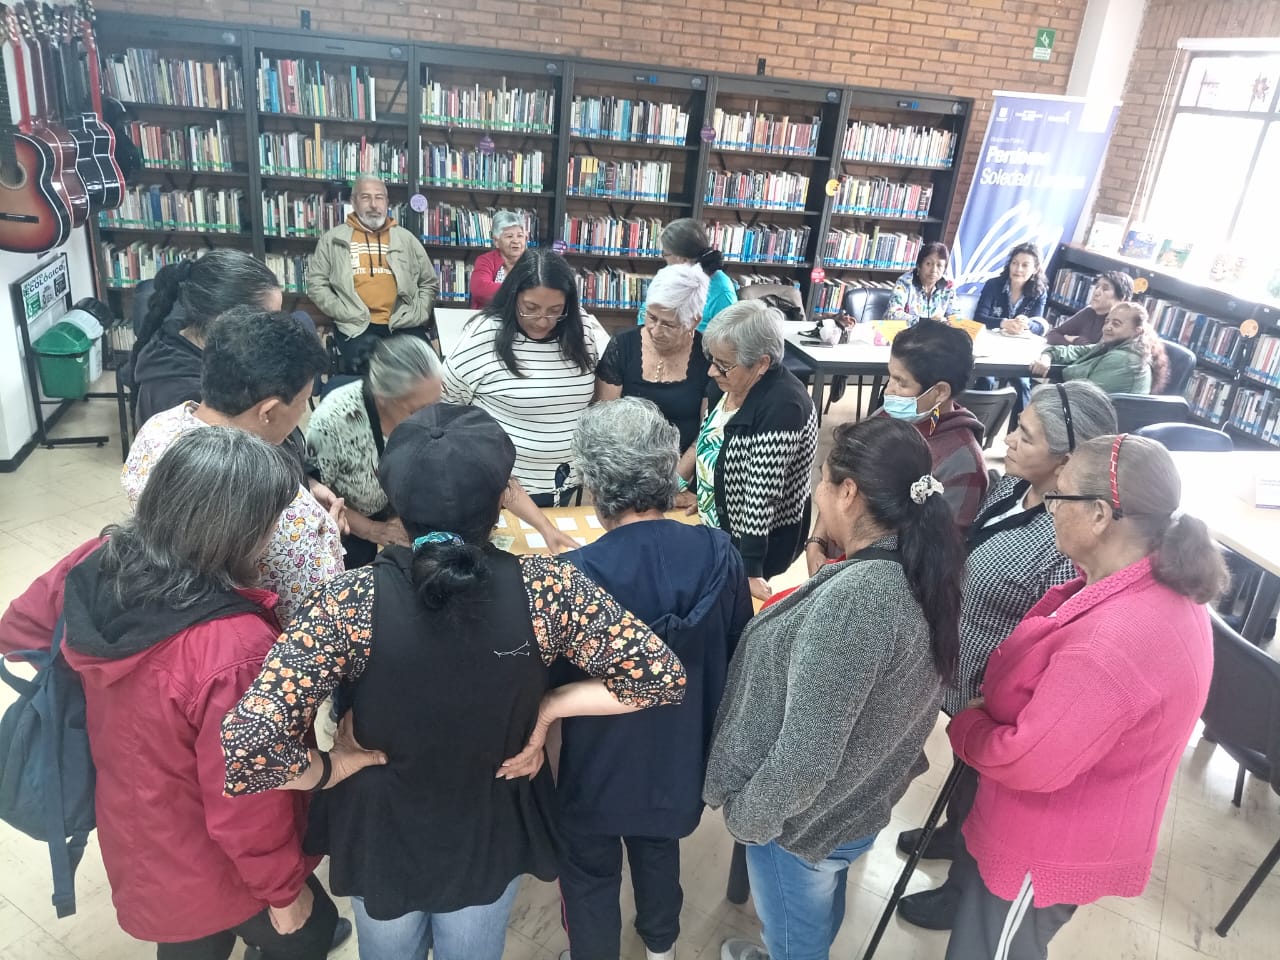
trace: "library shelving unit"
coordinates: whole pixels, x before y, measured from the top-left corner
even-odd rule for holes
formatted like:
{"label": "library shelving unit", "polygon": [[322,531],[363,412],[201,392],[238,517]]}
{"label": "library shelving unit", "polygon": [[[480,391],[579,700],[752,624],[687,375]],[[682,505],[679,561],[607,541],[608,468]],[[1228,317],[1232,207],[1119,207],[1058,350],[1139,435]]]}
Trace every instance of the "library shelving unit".
{"label": "library shelving unit", "polygon": [[[1146,281],[1147,288],[1133,297],[1145,305],[1161,338],[1181,344],[1196,353],[1197,364],[1185,393],[1194,422],[1227,431],[1241,446],[1267,448],[1280,447],[1280,304],[1254,300],[1216,286],[1196,284],[1145,262],[1091,251],[1074,244],[1062,244],[1049,262],[1051,316],[1065,316],[1084,306],[1094,277],[1107,270],[1122,270]],[[1242,334],[1241,326],[1251,319],[1258,330],[1252,337]]]}
{"label": "library shelving unit", "polygon": [[[148,160],[131,184],[127,204],[95,224],[100,273],[121,316],[127,291],[169,261],[231,243],[264,258],[294,298],[304,297],[305,262],[319,234],[341,220],[355,173],[375,171],[388,182],[393,217],[420,237],[441,278],[441,301],[466,301],[471,264],[490,246],[492,215],[502,208],[522,215],[532,244],[551,245],[570,260],[586,305],[608,328],[629,325],[661,260],[659,238],[663,225],[680,216],[704,221],[735,280],[797,284],[811,313],[837,308],[847,287],[893,276],[919,239],[940,239],[955,191],[954,159],[963,147],[972,100],[760,77],[752,77],[370,37],[341,37],[275,27],[247,27],[104,11],[97,20],[107,88],[132,111],[131,133]],[[823,267],[827,278],[814,284],[813,268]]]}

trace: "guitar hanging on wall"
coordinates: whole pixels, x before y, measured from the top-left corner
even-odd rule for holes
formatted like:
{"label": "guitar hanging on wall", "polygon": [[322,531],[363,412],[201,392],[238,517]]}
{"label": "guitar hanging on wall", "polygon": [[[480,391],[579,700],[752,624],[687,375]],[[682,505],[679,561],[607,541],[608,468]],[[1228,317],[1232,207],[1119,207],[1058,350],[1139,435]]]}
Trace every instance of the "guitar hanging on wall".
{"label": "guitar hanging on wall", "polygon": [[[78,165],[89,191],[91,206],[95,210],[116,208],[123,202],[125,179],[115,157],[116,141],[114,132],[102,119],[100,64],[92,22],[95,15],[91,0],[87,0],[78,6],[62,6],[56,18],[60,22],[62,42],[58,49],[62,79],[63,122],[80,147]],[[45,21],[52,31],[55,17],[51,7],[45,6]]]}

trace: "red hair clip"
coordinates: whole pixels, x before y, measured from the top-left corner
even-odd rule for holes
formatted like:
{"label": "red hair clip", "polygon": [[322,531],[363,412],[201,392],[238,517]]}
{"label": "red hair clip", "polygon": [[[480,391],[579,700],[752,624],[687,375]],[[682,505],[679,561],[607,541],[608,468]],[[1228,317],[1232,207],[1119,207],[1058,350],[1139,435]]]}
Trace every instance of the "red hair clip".
{"label": "red hair clip", "polygon": [[1128,434],[1118,434],[1114,440],[1110,457],[1110,482],[1112,505],[1114,517],[1118,519],[1124,515],[1121,507],[1118,483],[1118,459],[1121,446]]}

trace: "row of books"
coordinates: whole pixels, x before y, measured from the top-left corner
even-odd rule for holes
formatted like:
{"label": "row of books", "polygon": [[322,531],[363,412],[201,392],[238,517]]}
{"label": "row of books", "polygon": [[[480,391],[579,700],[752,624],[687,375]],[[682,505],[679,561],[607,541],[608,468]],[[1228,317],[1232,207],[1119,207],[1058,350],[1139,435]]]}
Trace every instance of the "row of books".
{"label": "row of books", "polygon": [[264,258],[266,266],[275,274],[284,293],[306,294],[305,278],[309,254],[293,254],[267,253]]}
{"label": "row of books", "polygon": [[952,166],[956,135],[951,131],[924,126],[898,125],[851,121],[846,128],[842,150],[843,159],[877,163],[906,164],[945,168]]}
{"label": "row of books", "polygon": [[744,273],[735,273],[729,277],[739,289],[753,285],[760,284],[776,285],[784,283],[799,290],[799,284],[794,281],[789,281],[782,277],[776,275]]}
{"label": "row of books", "polygon": [[244,191],[239,189],[196,188],[191,190],[163,190],[157,185],[126,188],[122,204],[115,209],[99,211],[99,226],[106,228],[129,228],[185,232],[241,234],[247,225],[243,215]]}
{"label": "row of books", "polygon": [[894,183],[885,178],[844,176],[839,179],[839,188],[834,197],[833,212],[841,214],[925,219],[929,216],[933,193],[933,185],[929,183]]}
{"label": "row of books", "polygon": [[653,277],[612,268],[604,268],[594,270],[580,269],[575,276],[580,300],[584,308],[623,309],[638,309],[643,304],[648,285]]}
{"label": "row of books", "polygon": [[669,198],[671,163],[664,161],[610,161],[591,156],[573,156],[568,161],[566,186],[569,196],[592,196],[639,200],[665,201]]}
{"label": "row of books", "polygon": [[[1198,356],[1224,367],[1234,368],[1237,362],[1241,338],[1238,326],[1209,317],[1171,301],[1148,298],[1145,304],[1152,323],[1160,336],[1188,347]],[[1280,355],[1276,361],[1280,365]]]}
{"label": "row of books", "polygon": [[353,65],[333,71],[319,62],[296,59],[273,59],[259,53],[258,70],[258,110],[267,113],[375,121],[378,117],[376,97],[376,79],[368,67]]}
{"label": "row of books", "polygon": [[214,61],[176,59],[163,57],[156,50],[132,48],[120,53],[113,54],[104,60],[102,74],[104,88],[108,95],[124,101],[166,105],[231,110],[243,109],[241,68],[231,55]]}
{"label": "row of books", "polygon": [[608,96],[602,97],[575,97],[571,105],[570,132],[573,136],[652,144],[682,145],[686,142],[689,119],[689,113],[678,105]]}
{"label": "row of books", "polygon": [[817,116],[806,119],[793,119],[788,116],[777,117],[756,112],[730,113],[720,108],[715,108],[711,125],[715,131],[715,148],[719,150],[748,150],[800,156],[816,155],[821,122]]}
{"label": "row of books", "polygon": [[1092,286],[1096,278],[1093,274],[1078,271],[1065,267],[1057,270],[1051,294],[1052,298],[1078,310],[1087,304]]}
{"label": "row of books", "polygon": [[519,132],[553,133],[556,110],[556,97],[554,91],[547,89],[525,90],[519,87],[508,89],[505,76],[499,88],[483,88],[478,84],[469,87],[449,86],[429,79],[422,90],[421,121],[431,125]]}
{"label": "row of books", "polygon": [[99,244],[106,270],[105,286],[116,289],[131,289],[144,280],[154,279],[159,270],[166,266],[188,259],[196,259],[204,253],[207,248],[188,248],[167,244],[155,244],[140,241],[124,245],[103,242]]}
{"label": "row of books", "polygon": [[[499,211],[492,207],[482,210],[459,207],[444,203],[430,205],[423,215],[421,235],[423,242],[428,244],[488,248],[492,243],[494,215]],[[538,213],[533,210],[516,209],[503,211],[513,213],[523,219],[528,246],[536,246],[541,230]]]}
{"label": "row of books", "polygon": [[566,252],[611,255],[631,255],[639,257],[661,257],[660,237],[664,225],[658,218],[625,218],[590,216],[583,217],[566,214],[563,220],[561,238],[564,243]]}
{"label": "row of books", "polygon": [[850,280],[830,279],[830,278],[815,286],[813,311],[815,315],[834,315],[842,312],[845,294],[855,289],[888,289],[893,286],[889,282],[854,279]]}
{"label": "row of books", "polygon": [[312,134],[297,132],[262,132],[259,138],[259,161],[261,172],[266,175],[349,181],[362,172],[373,173],[389,183],[406,183],[408,178],[408,146],[404,143],[373,142],[363,137],[356,139],[322,137],[318,123]]}
{"label": "row of books", "polygon": [[705,183],[704,203],[719,206],[780,210],[803,210],[808,196],[809,179],[805,174],[791,172],[725,171],[708,170]]}
{"label": "row of books", "polygon": [[291,192],[263,192],[261,203],[263,235],[269,237],[318,237],[328,230],[342,223],[346,217],[346,207],[340,200],[331,200],[320,194],[299,194]]}
{"label": "row of books", "polygon": [[770,224],[750,225],[742,223],[723,223],[716,221],[705,224],[711,246],[720,250],[728,261],[743,263],[801,264],[807,262],[807,252],[811,227],[784,227]]}
{"label": "row of books", "polygon": [[450,145],[425,142],[421,148],[422,180],[425,185],[486,189],[519,192],[542,192],[544,179],[544,156],[541,150],[522,152],[473,149],[461,149]]}
{"label": "row of books", "polygon": [[1244,367],[1244,373],[1248,376],[1273,386],[1280,386],[1280,336],[1265,334],[1257,337],[1251,354]]}
{"label": "row of books", "polygon": [[1280,422],[1280,395],[1270,391],[1258,390],[1242,386],[1237,390],[1228,423],[1236,428],[1268,442],[1277,441],[1277,427]]}
{"label": "row of books", "polygon": [[216,121],[212,126],[190,125],[183,127],[167,127],[159,124],[131,121],[126,124],[127,133],[142,153],[144,166],[155,169],[196,172],[225,172],[234,169],[234,152],[231,137],[222,121]]}
{"label": "row of books", "polygon": [[1203,371],[1196,370],[1192,373],[1185,395],[1193,414],[1216,424],[1221,424],[1225,416],[1232,383],[1213,376]]}
{"label": "row of books", "polygon": [[439,281],[438,300],[446,302],[467,304],[470,298],[469,288],[473,266],[464,259],[433,258],[432,262]]}
{"label": "row of books", "polygon": [[877,228],[869,232],[833,228],[828,231],[821,253],[822,262],[828,266],[868,269],[909,269],[913,267],[922,241],[921,235],[898,232],[882,232]]}

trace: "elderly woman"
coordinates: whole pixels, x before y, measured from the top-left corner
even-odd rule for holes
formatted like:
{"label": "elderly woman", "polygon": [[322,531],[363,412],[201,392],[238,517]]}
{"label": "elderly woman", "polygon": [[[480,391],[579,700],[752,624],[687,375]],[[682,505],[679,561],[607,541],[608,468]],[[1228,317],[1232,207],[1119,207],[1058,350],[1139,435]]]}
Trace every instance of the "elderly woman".
{"label": "elderly woman", "polygon": [[930,468],[929,448],[912,427],[883,417],[837,427],[815,496],[833,539],[848,559],[825,566],[790,595],[767,608],[747,626],[731,665],[728,684],[716,723],[703,797],[714,807],[723,806],[728,831],[744,844],[752,892],[768,954],[747,941],[728,941],[720,954],[727,960],[794,960],[826,957],[844,919],[848,866],[870,847],[911,780],[925,768],[921,750],[936,721],[940,686],[955,674],[963,556],[953,519]]}
{"label": "elderly woman", "polygon": [[[1115,433],[1117,417],[1109,399],[1092,383],[1079,381],[1037,387],[1017,428],[1009,435],[1004,476],[991,488],[968,532],[957,683],[943,691],[943,710],[954,716],[979,692],[982,675],[990,655],[1048,590],[1076,577],[1074,563],[1055,546],[1052,521],[1045,508],[1044,497],[1056,488],[1060,474],[1078,445],[1094,438]],[[907,896],[900,901],[898,912],[910,923],[930,929],[950,929],[959,903],[960,889],[956,877],[950,876],[942,886]],[[977,786],[977,775],[966,767],[948,805],[948,820],[933,835],[923,854],[929,858],[954,859],[956,844],[964,844],[959,829],[971,807]],[[897,846],[909,855],[920,839],[920,829],[901,833]]]}
{"label": "elderly woman", "polygon": [[1045,495],[1059,549],[1079,567],[1080,576],[1048,592],[989,658],[981,697],[954,718],[948,731],[955,754],[981,776],[976,799],[964,826],[965,849],[957,851],[961,900],[946,955],[950,960],[980,956],[1043,958],[1050,939],[1079,906],[1106,896],[1137,897],[1149,880],[1161,821],[1180,758],[1204,706],[1212,672],[1212,640],[1206,604],[1215,598],[1228,581],[1223,561],[1202,521],[1177,513],[1181,493],[1177,470],[1165,448],[1155,441],[1122,435],[1082,442],[1059,475],[1056,490]]}
{"label": "elderly woman", "polygon": [[1030,368],[1034,376],[1046,376],[1052,364],[1063,364],[1062,376],[1064,380],[1086,379],[1095,383],[1108,393],[1128,393],[1147,394],[1160,389],[1167,379],[1167,360],[1162,342],[1151,325],[1145,307],[1133,302],[1121,302],[1111,308],[1103,324],[1100,342],[1095,345],[1052,346]]}
{"label": "elderly woman", "polygon": [[938,242],[923,243],[918,254],[915,269],[901,275],[894,284],[885,319],[906,322],[912,326],[925,318],[945,322],[955,311],[955,298],[954,285],[944,276],[949,258],[949,251],[945,244]]}
{"label": "elderly woman", "polygon": [[538,506],[566,505],[579,485],[569,466],[571,441],[578,416],[594,398],[596,366],[609,338],[597,321],[581,311],[573,271],[560,255],[536,248],[528,250],[511,269],[493,301],[465,326],[459,341],[445,362],[445,397],[452,403],[470,403],[489,413],[505,430],[517,449],[514,475]]}
{"label": "elderly woman", "polygon": [[527,249],[527,235],[524,217],[510,211],[502,210],[495,213],[493,217],[492,238],[495,249],[478,257],[473,268],[470,286],[470,306],[475,309],[482,309],[491,303],[506,276]]}
{"label": "elderly woman", "polygon": [[[391,434],[379,466],[379,477],[414,546],[388,546],[373,565],[339,574],[324,585],[269,653],[264,669],[223,724],[226,791],[236,797],[273,789],[324,790],[313,802],[306,846],[329,857],[332,889],[353,897],[362,960],[424,957],[431,944],[438,960],[499,960],[519,879],[526,872],[547,881],[556,875],[555,798],[549,770],[541,770],[546,729],[559,717],[619,714],[680,700],[685,682],[682,665],[663,642],[572,564],[544,556],[511,557],[490,543],[517,455],[511,441],[494,418],[474,407],[435,404],[406,419]],[[342,736],[386,756],[387,761],[324,791],[344,773],[306,739],[319,703],[341,683],[352,710]],[[563,655],[589,677],[549,691],[548,667]]]}
{"label": "elderly woman", "polygon": [[1091,288],[1088,305],[1047,333],[1046,340],[1049,345],[1094,344],[1101,340],[1102,328],[1106,317],[1113,306],[1129,299],[1133,291],[1133,277],[1122,271],[1107,271],[1097,275]]}
{"label": "elderly woman", "polygon": [[681,452],[692,446],[706,411],[706,397],[709,379],[702,351],[702,338],[697,329],[707,292],[707,274],[691,265],[672,265],[659,270],[647,288],[645,326],[627,330],[612,338],[596,369],[596,399],[609,400],[628,395],[652,401],[671,424],[677,427]]}
{"label": "elderly woman", "polygon": [[156,465],[130,519],[77,548],[17,598],[0,621],[0,651],[49,648],[56,624],[65,623],[62,653],[83,684],[89,745],[96,774],[94,794],[101,851],[120,927],[139,940],[157,942],[159,960],[229,957],[239,936],[265,956],[323,960],[333,941],[338,912],[311,872],[318,861],[303,854],[304,797],[277,793],[236,800],[223,794],[222,719],[254,679],[279,629],[273,609],[275,594],[260,588],[256,560],[299,487],[295,467],[281,450],[244,430],[211,425],[176,439]]}
{"label": "elderly woman", "polygon": [[[663,259],[669,265],[690,265],[702,270],[708,279],[705,302],[697,328],[697,332],[703,332],[711,320],[727,307],[736,303],[738,299],[734,283],[723,270],[724,259],[720,251],[712,247],[704,226],[697,221],[687,217],[671,221],[663,230],[660,239]],[[637,322],[642,325],[646,322],[647,304],[638,313]]]}
{"label": "elderly woman", "polygon": [[722,395],[702,424],[693,449],[684,452],[679,468],[682,488],[689,488],[694,496],[685,500],[691,513],[695,506],[703,523],[726,530],[743,557],[753,596],[764,601],[772,592],[766,580],[786,570],[799,554],[810,522],[810,482],[817,441],[817,419],[811,398],[799,380],[782,366],[784,344],[777,311],[755,300],[738,303],[722,312],[708,328],[702,340],[709,373]]}
{"label": "elderly woman", "polygon": [[[701,793],[713,720],[738,637],[753,611],[743,564],[723,530],[666,519],[676,493],[677,433],[651,402],[627,397],[591,407],[580,419],[573,454],[606,532],[598,541],[564,557],[653,629],[684,662],[687,680],[683,704],[626,718],[581,718],[564,721],[557,790],[562,838],[559,881],[573,960],[605,960],[619,957],[621,920],[619,898],[624,844],[635,891],[636,927],[650,958],[673,959],[682,901],[679,841],[697,827],[702,811]],[[570,667],[569,680],[583,675]]]}

